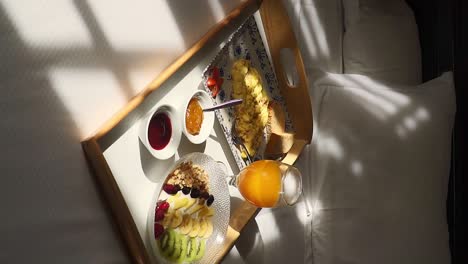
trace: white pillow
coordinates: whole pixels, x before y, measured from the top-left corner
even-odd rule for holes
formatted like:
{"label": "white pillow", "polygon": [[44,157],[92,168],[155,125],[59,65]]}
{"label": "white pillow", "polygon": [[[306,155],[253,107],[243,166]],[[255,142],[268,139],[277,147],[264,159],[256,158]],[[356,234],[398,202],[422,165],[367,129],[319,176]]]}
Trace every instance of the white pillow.
{"label": "white pillow", "polygon": [[421,84],[421,55],[418,30],[412,10],[407,5],[404,0],[345,0],[343,5],[345,18],[345,31],[343,42],[343,55],[344,73],[361,74],[381,80],[404,84]]}
{"label": "white pillow", "polygon": [[311,172],[313,181],[309,187],[315,191],[312,203],[313,212],[312,229],[314,263],[327,264],[381,264],[450,263],[448,227],[446,221],[446,201],[451,151],[451,137],[455,108],[454,88],[451,73],[446,73],[440,77],[418,86],[401,86],[385,84],[361,75],[329,74],[315,83],[320,103],[314,117],[316,121],[311,149]]}
{"label": "white pillow", "polygon": [[283,0],[283,4],[285,5],[290,17],[300,48],[306,70],[309,75],[309,81],[315,80],[315,75],[316,69],[329,72],[338,73],[343,73],[342,61],[343,23],[341,0]]}

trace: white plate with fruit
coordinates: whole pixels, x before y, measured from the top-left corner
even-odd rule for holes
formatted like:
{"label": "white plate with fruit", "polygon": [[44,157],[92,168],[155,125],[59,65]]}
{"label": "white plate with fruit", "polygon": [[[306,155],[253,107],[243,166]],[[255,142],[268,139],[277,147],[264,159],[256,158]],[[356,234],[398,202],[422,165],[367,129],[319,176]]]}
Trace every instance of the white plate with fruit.
{"label": "white plate with fruit", "polygon": [[213,263],[220,253],[227,230],[230,210],[230,197],[225,173],[218,163],[208,156],[201,153],[192,153],[181,158],[170,171],[163,184],[161,189],[155,191],[148,217],[148,235],[152,253],[158,263]]}

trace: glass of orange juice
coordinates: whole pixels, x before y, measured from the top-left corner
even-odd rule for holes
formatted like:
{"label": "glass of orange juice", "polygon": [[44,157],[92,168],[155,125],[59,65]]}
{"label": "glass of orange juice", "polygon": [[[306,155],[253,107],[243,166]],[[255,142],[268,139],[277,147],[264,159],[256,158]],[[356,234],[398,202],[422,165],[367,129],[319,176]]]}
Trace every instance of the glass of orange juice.
{"label": "glass of orange juice", "polygon": [[261,160],[252,163],[240,171],[238,175],[234,176],[230,179],[230,184],[236,186],[243,197],[248,201],[258,207],[275,207],[287,205],[294,205],[298,200],[302,192],[302,177],[300,171],[294,167],[278,161],[270,160]]}

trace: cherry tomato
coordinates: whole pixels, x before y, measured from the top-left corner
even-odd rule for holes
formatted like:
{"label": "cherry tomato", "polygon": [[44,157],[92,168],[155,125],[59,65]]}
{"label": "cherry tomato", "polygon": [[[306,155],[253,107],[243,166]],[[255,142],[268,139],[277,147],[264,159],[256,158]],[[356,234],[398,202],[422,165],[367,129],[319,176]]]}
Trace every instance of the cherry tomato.
{"label": "cherry tomato", "polygon": [[206,85],[209,87],[211,87],[217,84],[215,79],[211,77],[209,77],[206,82]]}
{"label": "cherry tomato", "polygon": [[212,71],[212,77],[216,80],[218,80],[220,76],[220,72],[218,68],[216,67],[214,67]]}
{"label": "cherry tomato", "polygon": [[216,84],[212,86],[211,85],[210,89],[213,97],[216,97],[220,90],[218,85]]}
{"label": "cherry tomato", "polygon": [[220,72],[218,68],[217,67],[213,67],[211,73],[211,77],[208,78],[206,82],[206,84],[210,89],[212,93],[212,96],[215,97],[219,92],[224,80],[223,78],[220,78]]}

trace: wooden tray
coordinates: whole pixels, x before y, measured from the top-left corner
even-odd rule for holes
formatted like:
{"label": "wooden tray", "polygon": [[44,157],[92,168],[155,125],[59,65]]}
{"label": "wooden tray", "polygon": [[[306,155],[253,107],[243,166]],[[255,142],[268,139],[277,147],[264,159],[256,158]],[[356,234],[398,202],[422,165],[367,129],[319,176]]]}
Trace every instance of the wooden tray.
{"label": "wooden tray", "polygon": [[[304,147],[311,140],[312,128],[312,113],[307,86],[307,81],[301,56],[286,12],[280,1],[274,0],[257,1],[253,0],[247,0],[235,9],[231,13],[208,32],[192,47],[164,71],[139,94],[130,100],[128,104],[91,137],[82,142],[84,152],[102,190],[109,203],[112,214],[126,244],[130,257],[137,263],[151,263],[151,259],[147,252],[141,235],[138,230],[122,191],[112,172],[113,168],[109,164],[105,157],[104,152],[129,130],[155,104],[156,92],[164,94],[168,91],[194,68],[198,65],[204,55],[218,51],[219,47],[246,19],[259,10],[273,65],[281,92],[288,108],[295,131],[295,140],[291,149],[282,162],[293,164]],[[244,202],[232,211],[222,254],[224,257],[233,246],[247,222],[258,213],[258,208]],[[294,63],[296,67],[298,79],[293,88],[289,83],[280,56],[283,48],[290,49],[294,55]]]}

